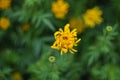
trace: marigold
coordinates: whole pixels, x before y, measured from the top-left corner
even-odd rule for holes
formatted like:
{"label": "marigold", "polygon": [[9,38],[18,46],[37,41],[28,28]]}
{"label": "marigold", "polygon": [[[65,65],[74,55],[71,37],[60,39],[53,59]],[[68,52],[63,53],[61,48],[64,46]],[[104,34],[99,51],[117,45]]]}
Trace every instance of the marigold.
{"label": "marigold", "polygon": [[0,28],[4,30],[8,29],[9,25],[10,27],[10,22],[8,18],[3,17],[3,18],[0,19]]}
{"label": "marigold", "polygon": [[95,7],[91,9],[88,9],[84,15],[83,16],[84,21],[86,25],[91,27],[92,29],[95,25],[96,24],[100,24],[103,20],[101,16],[102,15],[102,11],[98,8],[100,7]]}
{"label": "marigold", "polygon": [[0,0],[0,8],[1,10],[6,9],[8,9],[11,5],[11,0]]}
{"label": "marigold", "polygon": [[30,27],[31,26],[27,23],[26,23],[22,25],[21,30],[23,31],[27,31]]}
{"label": "marigold", "polygon": [[22,77],[21,73],[17,71],[13,73],[12,76],[13,80],[23,80]]}
{"label": "marigold", "polygon": [[52,7],[51,11],[52,11],[56,18],[63,19],[68,12],[69,4],[63,0],[57,0],[57,1],[52,3]]}
{"label": "marigold", "polygon": [[73,29],[70,33],[69,25],[70,27],[70,24],[66,24],[64,28],[64,32],[60,27],[59,31],[56,31],[54,34],[55,40],[56,40],[51,47],[52,48],[59,50],[61,50],[61,53],[60,53],[62,56],[63,52],[66,53],[68,52],[68,50],[72,53],[77,52],[77,50],[73,49],[73,46],[77,46],[77,43],[82,39],[78,39],[77,37],[77,33],[76,30],[78,29]]}
{"label": "marigold", "polygon": [[86,27],[84,23],[81,19],[75,18],[71,18],[69,22],[71,26],[72,29],[76,28],[78,33],[79,33],[83,32]]}

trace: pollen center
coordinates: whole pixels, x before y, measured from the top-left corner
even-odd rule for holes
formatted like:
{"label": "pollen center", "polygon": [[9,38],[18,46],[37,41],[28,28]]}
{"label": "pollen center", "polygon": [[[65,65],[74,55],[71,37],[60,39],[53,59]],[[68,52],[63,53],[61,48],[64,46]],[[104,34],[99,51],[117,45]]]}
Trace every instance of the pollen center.
{"label": "pollen center", "polygon": [[68,38],[69,37],[65,36],[64,35],[63,40],[68,40]]}

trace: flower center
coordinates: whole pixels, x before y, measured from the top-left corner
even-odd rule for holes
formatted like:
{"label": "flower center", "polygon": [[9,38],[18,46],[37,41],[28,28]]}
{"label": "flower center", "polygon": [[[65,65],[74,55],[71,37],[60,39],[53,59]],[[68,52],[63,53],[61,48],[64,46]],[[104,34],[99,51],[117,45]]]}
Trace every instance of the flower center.
{"label": "flower center", "polygon": [[67,36],[63,36],[63,40],[68,40],[68,37]]}

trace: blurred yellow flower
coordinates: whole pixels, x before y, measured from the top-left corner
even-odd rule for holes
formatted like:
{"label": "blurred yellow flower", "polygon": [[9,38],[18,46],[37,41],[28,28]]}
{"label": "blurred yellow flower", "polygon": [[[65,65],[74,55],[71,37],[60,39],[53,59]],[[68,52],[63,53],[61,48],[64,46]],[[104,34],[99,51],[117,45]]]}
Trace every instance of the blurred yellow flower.
{"label": "blurred yellow flower", "polygon": [[56,2],[52,2],[52,9],[51,10],[55,16],[55,17],[59,19],[63,19],[68,12],[69,4],[63,0],[57,0]]}
{"label": "blurred yellow flower", "polygon": [[3,17],[1,18],[0,19],[0,28],[4,30],[8,29],[9,25],[10,27],[10,22],[8,18]]}
{"label": "blurred yellow flower", "polygon": [[17,71],[13,73],[12,76],[13,80],[23,80],[22,77],[21,73]]}
{"label": "blurred yellow flower", "polygon": [[86,27],[83,21],[77,18],[71,18],[69,22],[71,26],[69,26],[73,29],[76,28],[78,33],[79,33],[83,32]]}
{"label": "blurred yellow flower", "polygon": [[51,48],[59,50],[61,50],[60,56],[61,55],[64,53],[62,52],[67,53],[68,51],[68,50],[72,53],[77,52],[77,50],[73,49],[73,46],[77,46],[77,43],[82,39],[78,39],[77,37],[77,33],[76,30],[78,29],[73,29],[70,33],[70,28],[69,30],[70,24],[66,24],[64,28],[64,32],[60,27],[59,31],[56,31],[54,34],[55,40],[56,40],[51,47]]}
{"label": "blurred yellow flower", "polygon": [[30,27],[31,26],[27,23],[26,23],[22,25],[21,30],[23,31],[27,31]]}
{"label": "blurred yellow flower", "polygon": [[101,16],[102,15],[102,11],[98,8],[100,7],[95,7],[91,9],[88,9],[84,15],[83,16],[84,21],[86,25],[91,27],[92,29],[95,25],[96,24],[100,24],[103,20]]}
{"label": "blurred yellow flower", "polygon": [[0,0],[0,10],[6,9],[10,8],[11,4],[11,0]]}

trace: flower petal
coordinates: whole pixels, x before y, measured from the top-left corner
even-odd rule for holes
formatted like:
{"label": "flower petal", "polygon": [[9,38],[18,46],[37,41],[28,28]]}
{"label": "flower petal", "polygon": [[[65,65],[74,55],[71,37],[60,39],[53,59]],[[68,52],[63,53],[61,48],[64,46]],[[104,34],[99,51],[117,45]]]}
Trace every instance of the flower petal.
{"label": "flower petal", "polygon": [[66,24],[64,30],[65,33],[70,33],[70,29],[69,28],[70,24]]}
{"label": "flower petal", "polygon": [[79,39],[75,42],[77,43],[82,40],[80,39]]}

